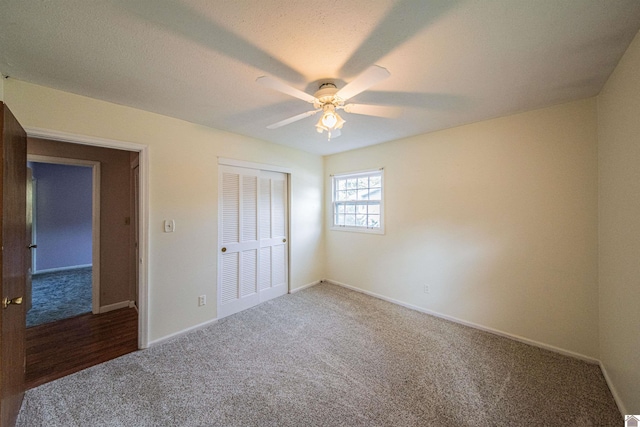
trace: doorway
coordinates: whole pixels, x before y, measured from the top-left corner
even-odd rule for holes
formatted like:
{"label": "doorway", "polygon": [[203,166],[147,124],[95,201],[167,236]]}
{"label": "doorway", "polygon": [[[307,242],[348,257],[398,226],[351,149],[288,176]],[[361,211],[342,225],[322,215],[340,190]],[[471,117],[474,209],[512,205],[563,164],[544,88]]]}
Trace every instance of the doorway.
{"label": "doorway", "polygon": [[[40,325],[27,329],[26,344],[26,383],[29,388],[136,350],[147,340],[139,331],[146,330],[146,299],[136,291],[138,287],[146,292],[146,263],[142,262],[146,255],[146,200],[140,200],[134,204],[134,197],[147,197],[144,185],[146,166],[145,157],[138,151],[75,143],[65,140],[33,137],[31,132],[27,131],[29,160],[42,163],[47,162],[91,169],[93,187],[91,227],[94,232],[91,265],[95,285],[92,297],[92,308],[89,313],[68,319]],[[137,186],[134,181],[133,163],[139,168],[141,185]],[[36,274],[42,265],[41,253],[36,255]],[[36,230],[38,230],[38,210],[36,205]],[[134,274],[139,265],[140,275]],[[36,180],[36,194],[40,190]],[[140,219],[141,224],[136,224],[136,218]]]}
{"label": "doorway", "polygon": [[[114,150],[124,150],[137,156],[138,175],[137,200],[138,211],[137,216],[138,220],[137,225],[138,238],[137,255],[135,261],[138,273],[136,279],[138,287],[137,298],[135,304],[138,314],[138,344],[138,348],[145,348],[149,346],[148,281],[149,209],[149,150],[147,145],[137,143],[107,139],[37,128],[25,127],[26,133],[30,140],[38,139],[59,142],[69,143],[63,154],[49,154],[60,157],[79,157],[68,154],[78,149],[103,148]],[[112,306],[110,308],[115,309],[119,306]],[[103,167],[102,176],[105,173]]]}
{"label": "doorway", "polygon": [[28,205],[32,211],[27,213],[32,220],[32,240],[31,285],[26,288],[30,297],[30,303],[27,307],[27,328],[89,313],[98,314],[100,306],[100,162],[35,155],[28,155],[28,173],[32,178],[28,184],[31,201]]}

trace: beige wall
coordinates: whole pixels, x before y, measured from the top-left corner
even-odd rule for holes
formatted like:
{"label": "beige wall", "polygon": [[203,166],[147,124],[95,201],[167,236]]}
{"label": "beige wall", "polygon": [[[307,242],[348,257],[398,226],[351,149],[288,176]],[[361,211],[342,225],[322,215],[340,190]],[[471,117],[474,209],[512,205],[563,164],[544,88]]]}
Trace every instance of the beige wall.
{"label": "beige wall", "polygon": [[635,38],[598,98],[599,176],[600,217],[599,226],[600,337],[601,359],[624,413],[640,415],[640,186],[640,32]]}
{"label": "beige wall", "polygon": [[[217,156],[292,168],[292,191],[290,243],[290,284],[293,289],[323,278],[324,268],[324,254],[322,224],[322,158],[286,147],[226,132],[147,112],[10,79],[4,83],[6,103],[24,126],[145,144],[149,146],[150,230],[149,266],[150,318],[149,339],[153,341],[216,318],[217,220]],[[163,233],[162,224],[163,219],[175,219],[175,233]],[[198,295],[207,294],[208,305],[197,307]]]}
{"label": "beige wall", "polygon": [[101,207],[100,226],[100,307],[125,301],[135,300],[135,295],[131,292],[130,231],[133,227],[124,220],[133,216],[130,210],[130,153],[125,151],[53,141],[32,138],[28,138],[27,148],[28,154],[86,160],[99,161],[101,165],[101,172],[100,203]]}
{"label": "beige wall", "polygon": [[[412,305],[593,358],[598,358],[597,225],[597,169],[596,106],[594,98],[424,135],[325,157],[327,278]],[[330,230],[330,191],[329,174],[378,168],[385,167],[385,235],[373,235]],[[431,286],[429,295],[422,292],[425,284]]]}

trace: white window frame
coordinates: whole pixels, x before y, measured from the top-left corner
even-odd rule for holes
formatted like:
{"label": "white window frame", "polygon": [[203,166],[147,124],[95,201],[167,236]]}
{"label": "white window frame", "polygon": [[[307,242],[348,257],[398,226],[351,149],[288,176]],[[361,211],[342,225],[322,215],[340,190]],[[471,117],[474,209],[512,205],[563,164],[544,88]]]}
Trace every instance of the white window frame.
{"label": "white window frame", "polygon": [[[341,231],[356,232],[374,234],[384,234],[384,206],[385,192],[384,171],[383,167],[378,169],[375,169],[353,172],[330,175],[331,179],[331,225],[330,229],[336,231]],[[379,174],[381,179],[381,195],[379,203],[380,219],[380,227],[375,228],[371,227],[357,226],[348,226],[335,224],[336,212],[338,203],[336,200],[337,189],[336,188],[336,179],[355,178],[365,176],[370,176],[375,174]]]}

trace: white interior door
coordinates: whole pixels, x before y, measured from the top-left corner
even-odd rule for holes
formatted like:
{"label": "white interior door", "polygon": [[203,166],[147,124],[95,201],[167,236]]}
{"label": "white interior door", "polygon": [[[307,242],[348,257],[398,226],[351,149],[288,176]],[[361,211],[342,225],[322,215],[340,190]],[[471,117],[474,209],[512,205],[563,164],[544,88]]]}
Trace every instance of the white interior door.
{"label": "white interior door", "polygon": [[260,239],[260,253],[259,286],[260,300],[265,301],[286,294],[288,290],[287,221],[287,175],[282,173],[262,171],[260,175],[259,197]]}
{"label": "white interior door", "polygon": [[219,218],[218,297],[218,317],[221,318],[256,305],[261,302],[284,294],[288,292],[287,267],[288,260],[287,241],[287,182],[285,174],[221,165],[219,169]]}

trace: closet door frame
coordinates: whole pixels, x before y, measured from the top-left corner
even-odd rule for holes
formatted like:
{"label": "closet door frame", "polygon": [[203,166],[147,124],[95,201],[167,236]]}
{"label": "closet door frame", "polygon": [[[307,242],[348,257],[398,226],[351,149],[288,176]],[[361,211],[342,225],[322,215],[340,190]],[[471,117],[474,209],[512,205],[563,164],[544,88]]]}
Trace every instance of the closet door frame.
{"label": "closet door frame", "polygon": [[287,283],[287,293],[291,293],[290,274],[291,269],[290,244],[292,238],[291,233],[291,178],[292,172],[290,168],[274,165],[250,162],[234,159],[218,157],[218,217],[218,229],[216,263],[217,269],[216,298],[217,318],[221,318],[231,314],[223,311],[221,298],[222,286],[221,249],[223,245],[222,239],[223,233],[221,217],[223,211],[222,184],[222,179],[221,166],[238,167],[257,171],[270,172],[278,172],[286,175],[285,181],[287,188],[286,201],[286,233],[288,241],[286,245],[287,271],[285,272]]}

